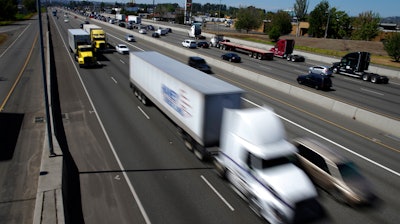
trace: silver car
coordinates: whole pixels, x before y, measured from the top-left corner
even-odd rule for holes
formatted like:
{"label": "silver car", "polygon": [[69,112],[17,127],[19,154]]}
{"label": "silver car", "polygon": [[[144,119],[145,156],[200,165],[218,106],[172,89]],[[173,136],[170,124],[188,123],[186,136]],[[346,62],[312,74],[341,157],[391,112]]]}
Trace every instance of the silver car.
{"label": "silver car", "polygon": [[327,66],[319,65],[317,66],[313,66],[309,68],[309,73],[314,73],[328,76],[332,76],[333,72],[331,68]]}
{"label": "silver car", "polygon": [[307,138],[296,138],[294,144],[298,150],[298,154],[299,164],[310,177],[313,182],[322,189],[326,191],[334,197],[338,201],[352,206],[367,205],[372,205],[377,198],[374,192],[375,190],[368,180],[360,173],[358,167],[350,160],[346,158],[338,152],[313,139]]}

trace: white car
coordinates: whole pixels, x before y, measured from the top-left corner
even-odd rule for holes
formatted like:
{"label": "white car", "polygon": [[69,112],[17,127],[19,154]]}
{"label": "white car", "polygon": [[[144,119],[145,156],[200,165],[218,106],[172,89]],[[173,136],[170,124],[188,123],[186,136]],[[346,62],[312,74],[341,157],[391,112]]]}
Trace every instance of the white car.
{"label": "white car", "polygon": [[166,35],[169,31],[168,29],[164,29],[160,27],[155,31],[161,36],[162,34],[162,36]]}
{"label": "white car", "polygon": [[197,42],[194,40],[187,39],[183,41],[182,44],[183,47],[192,48],[197,48]]}
{"label": "white car", "polygon": [[328,76],[332,76],[333,72],[331,68],[326,66],[320,65],[316,66],[313,66],[309,68],[309,73],[314,73]]}
{"label": "white car", "polygon": [[139,33],[143,34],[147,34],[147,33],[146,29],[139,29]]}
{"label": "white car", "polygon": [[115,46],[117,52],[121,54],[129,54],[129,48],[124,44],[117,44],[116,47]]}
{"label": "white car", "polygon": [[135,40],[135,39],[134,35],[130,34],[126,34],[125,39],[130,42],[134,42]]}

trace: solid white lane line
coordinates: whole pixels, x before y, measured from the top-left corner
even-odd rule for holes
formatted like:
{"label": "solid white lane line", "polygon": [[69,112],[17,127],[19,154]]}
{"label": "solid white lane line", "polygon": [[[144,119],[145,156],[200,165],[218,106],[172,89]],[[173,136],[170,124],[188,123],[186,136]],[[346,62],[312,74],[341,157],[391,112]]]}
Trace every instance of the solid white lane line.
{"label": "solid white lane line", "polygon": [[202,174],[201,176],[200,176],[203,180],[214,192],[227,206],[231,211],[234,211],[235,210],[226,200],[211,184]]}
{"label": "solid white lane line", "polygon": [[383,96],[385,94],[382,93],[367,89],[363,88],[360,88],[360,90],[372,93]]}
{"label": "solid white lane line", "polygon": [[[393,170],[385,166],[366,157],[339,144],[321,135],[302,126],[292,121],[277,114],[276,114],[278,117],[293,125],[310,133],[324,140],[333,144],[342,149],[347,151],[347,152],[351,153],[356,156],[377,166],[399,177],[400,177],[400,173]],[[243,98],[241,98],[245,101],[257,107],[262,108],[264,108],[263,107],[247,99]]]}
{"label": "solid white lane line", "polygon": [[142,109],[139,105],[138,108],[147,119],[149,120],[150,118]]}

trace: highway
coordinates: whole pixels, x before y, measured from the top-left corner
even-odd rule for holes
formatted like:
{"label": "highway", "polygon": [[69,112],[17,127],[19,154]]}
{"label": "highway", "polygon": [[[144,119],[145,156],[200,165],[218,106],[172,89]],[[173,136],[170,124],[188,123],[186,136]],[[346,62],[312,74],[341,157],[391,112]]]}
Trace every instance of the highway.
{"label": "highway", "polygon": [[[263,223],[233,191],[228,184],[218,178],[214,172],[211,164],[198,161],[184,146],[173,124],[154,107],[143,107],[133,95],[129,87],[129,56],[115,53],[104,54],[104,58],[100,58],[103,67],[95,69],[75,69],[76,63],[70,59],[65,43],[66,29],[79,27],[80,20],[71,19],[69,23],[58,21],[52,26],[53,40],[61,58],[56,72],[61,79],[60,94],[63,111],[68,117],[65,124],[69,147],[80,170],[83,214],[86,223],[117,221],[123,223],[141,222],[166,223]],[[215,76],[232,82],[248,91],[244,102],[244,106],[267,105],[271,107],[284,119],[289,139],[301,136],[310,136],[330,145],[355,161],[363,173],[373,184],[380,199],[376,206],[371,208],[355,209],[338,203],[321,191],[320,201],[327,212],[327,219],[321,222],[344,223],[395,223],[399,216],[396,210],[399,204],[396,194],[399,184],[399,141],[389,137],[372,128],[323,110],[319,107],[292,99],[280,93],[241,79],[230,76],[228,72],[214,69]],[[156,50],[186,63],[186,58],[161,47],[152,45],[138,39],[137,42],[127,44],[133,50]],[[307,65],[293,64],[275,59],[272,63],[290,68],[282,71],[287,75],[295,76],[297,72],[289,72],[295,68],[306,71]],[[109,42],[113,44],[123,42],[123,37],[127,30],[123,32],[103,26],[108,34]],[[375,90],[387,88],[389,86],[363,83],[358,79],[351,82],[342,82],[351,85],[367,85]],[[186,37],[175,33],[159,39],[177,43]],[[267,61],[255,61],[244,58],[243,66],[271,63]],[[222,53],[216,49],[196,49],[200,51],[218,56]],[[334,81],[348,79],[336,76]],[[271,69],[271,74],[279,73],[277,69]],[[86,90],[88,99],[83,95]],[[96,116],[100,122],[96,124]],[[84,86],[85,90],[81,89],[80,85]]]}
{"label": "highway", "polygon": [[[50,18],[61,104],[68,147],[79,169],[82,206],[85,223],[266,223],[255,215],[241,198],[230,188],[229,184],[218,178],[211,163],[198,161],[184,146],[175,126],[156,108],[143,106],[134,96],[129,86],[129,56],[109,52],[98,59],[104,64],[101,68],[85,69],[78,68],[67,46],[67,29],[78,28],[82,20],[71,18],[69,23],[64,23],[61,16],[58,20],[54,17]],[[318,106],[303,102],[276,91],[230,75],[229,72],[213,68],[214,75],[248,91],[242,102],[245,107],[265,105],[272,107],[285,123],[289,140],[301,136],[309,136],[331,146],[353,160],[375,188],[379,200],[373,207],[361,208],[352,208],[338,203],[321,190],[319,200],[325,209],[328,217],[319,223],[396,223],[400,218],[397,210],[400,206],[400,200],[397,196],[400,185],[399,140],[385,133],[322,109]],[[396,84],[377,85],[337,76],[334,80],[334,91],[317,93],[333,95],[398,118],[398,99],[399,89]],[[279,78],[286,82],[293,82],[298,73],[307,71],[308,63],[291,63],[283,60],[265,61],[257,61],[243,57],[243,62],[239,66]],[[155,50],[186,63],[187,58],[159,46],[138,39],[133,43],[125,43],[133,50]],[[108,34],[109,42],[113,44],[124,42],[123,37],[127,31],[103,26]],[[183,34],[173,33],[159,39],[178,44],[185,38]],[[218,61],[221,51],[216,49],[196,49],[196,53],[202,53],[215,56]],[[363,89],[368,95],[374,99],[361,97]]]}
{"label": "highway", "polygon": [[[336,75],[332,78],[333,84],[333,88],[329,91],[316,91],[320,94],[376,112],[393,118],[399,120],[400,86],[400,81],[397,79],[392,79],[389,85],[378,85],[362,81],[358,79],[340,75]],[[304,63],[291,63],[278,58],[272,61],[261,61],[250,58],[245,54],[241,54],[243,62],[236,66],[261,74],[292,84],[296,83],[297,75],[308,73],[308,67],[315,65],[320,65],[321,63],[316,61],[308,60]],[[174,31],[168,35],[168,38],[164,38],[163,41],[180,47],[183,39],[187,38],[187,34],[180,32]],[[213,49],[195,49],[194,52],[216,58],[220,58],[224,51],[211,48]],[[171,24],[167,24],[162,27],[171,27]]]}
{"label": "highway", "polygon": [[[0,27],[0,32],[8,35],[7,41],[0,45],[0,114],[1,118],[0,125],[0,203],[0,223],[32,223],[40,169],[41,157],[45,133],[45,124],[43,120],[45,113],[43,96],[40,51],[38,36],[39,24],[36,16],[29,20],[17,22],[11,25]],[[15,138],[16,142],[10,144],[10,140]]]}

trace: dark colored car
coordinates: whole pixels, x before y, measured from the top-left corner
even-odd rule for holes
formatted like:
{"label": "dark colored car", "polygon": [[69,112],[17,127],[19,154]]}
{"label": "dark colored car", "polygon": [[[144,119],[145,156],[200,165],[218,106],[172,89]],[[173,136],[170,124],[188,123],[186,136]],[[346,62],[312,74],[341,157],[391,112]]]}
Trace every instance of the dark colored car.
{"label": "dark colored car", "polygon": [[312,181],[318,186],[329,193],[338,201],[352,206],[363,205],[370,205],[377,199],[372,186],[369,182],[360,172],[358,167],[350,160],[342,155],[336,150],[334,150],[323,144],[311,138],[299,138],[294,141],[294,145],[298,148],[298,154],[299,164],[309,176]]}
{"label": "dark colored car", "polygon": [[224,54],[220,57],[224,60],[226,60],[232,62],[237,62],[237,63],[241,62],[241,57],[235,53],[227,53],[225,54]]}
{"label": "dark colored car", "polygon": [[155,30],[154,26],[150,25],[149,26],[148,24],[147,29],[153,31]]}
{"label": "dark colored car", "polygon": [[201,41],[197,43],[197,47],[202,48],[209,48],[209,43],[204,41]]}
{"label": "dark colored car", "polygon": [[120,22],[119,21],[118,26],[123,27],[125,27],[126,26],[124,22]]}
{"label": "dark colored car", "polygon": [[153,32],[152,35],[152,37],[157,38],[161,37],[160,36],[159,33],[155,32]]}
{"label": "dark colored car", "polygon": [[188,65],[201,71],[206,73],[211,74],[212,72],[210,67],[203,58],[196,56],[191,56],[193,57],[189,57],[188,61]]}
{"label": "dark colored car", "polygon": [[288,61],[297,62],[303,62],[305,61],[305,57],[301,55],[297,55],[296,54],[292,55],[288,55],[287,58]]}
{"label": "dark colored car", "polygon": [[132,23],[127,23],[126,26],[127,29],[133,29],[133,27]]}
{"label": "dark colored car", "polygon": [[312,87],[313,87],[318,90],[319,89],[323,89],[327,90],[331,88],[332,86],[332,82],[329,76],[313,73],[310,73],[306,75],[300,75],[297,77],[297,81],[299,84],[306,85]]}

